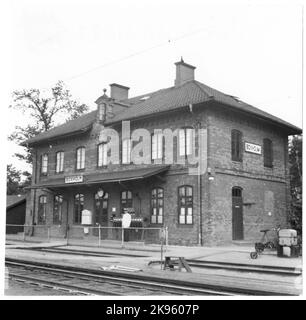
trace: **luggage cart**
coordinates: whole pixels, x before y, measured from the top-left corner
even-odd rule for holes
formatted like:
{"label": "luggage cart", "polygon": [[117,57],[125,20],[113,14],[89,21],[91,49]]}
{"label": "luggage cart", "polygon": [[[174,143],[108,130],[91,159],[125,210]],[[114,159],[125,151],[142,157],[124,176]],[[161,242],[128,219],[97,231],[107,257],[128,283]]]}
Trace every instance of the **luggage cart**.
{"label": "luggage cart", "polygon": [[276,232],[278,238],[278,233],[280,229],[280,227],[276,227],[278,228],[266,229],[260,230],[263,234],[260,241],[255,243],[255,251],[254,251],[250,253],[250,257],[253,259],[257,259],[260,254],[262,254],[265,249],[267,249],[271,250],[276,249],[276,246],[274,241],[269,238],[268,233],[271,232]]}

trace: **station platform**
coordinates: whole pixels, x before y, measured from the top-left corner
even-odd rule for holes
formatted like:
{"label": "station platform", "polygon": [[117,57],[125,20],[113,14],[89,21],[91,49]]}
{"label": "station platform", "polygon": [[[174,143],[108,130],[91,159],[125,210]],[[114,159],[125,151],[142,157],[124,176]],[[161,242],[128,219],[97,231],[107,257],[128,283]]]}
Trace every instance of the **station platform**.
{"label": "station platform", "polygon": [[65,241],[61,240],[57,240],[49,242],[32,242],[8,241],[5,249],[28,249],[51,248],[53,247],[87,252],[110,253],[115,256],[115,254],[129,256],[127,255],[145,257],[145,260],[158,260],[162,259],[166,256],[184,257],[186,259],[193,259],[214,262],[234,263],[239,264],[259,265],[284,267],[293,268],[302,268],[302,257],[297,258],[277,257],[276,250],[266,250],[256,259],[250,259],[250,252],[254,251],[254,247],[250,246],[234,245],[210,247],[190,246],[171,246],[163,247],[163,252],[161,252],[161,246],[156,244],[146,245],[139,243],[127,243],[122,247],[117,243],[113,241],[106,241],[102,243],[100,247],[94,246],[90,246],[85,243],[82,245],[73,244],[67,245]]}
{"label": "station platform", "polygon": [[[290,295],[302,295],[302,274],[298,276],[250,272],[233,270],[221,268],[191,268],[193,273],[189,273],[185,270],[179,271],[164,270],[161,262],[166,256],[181,257],[203,261],[220,262],[240,264],[246,264],[250,266],[260,265],[265,266],[296,268],[302,270],[302,258],[278,258],[275,251],[265,252],[255,260],[250,258],[250,252],[253,251],[253,247],[231,245],[219,247],[197,247],[169,246],[162,253],[158,245],[143,246],[129,244],[129,248],[115,248],[111,243],[102,247],[94,247],[71,245],[67,246],[62,242],[58,241],[35,243],[25,243],[8,241],[6,247],[6,257],[15,259],[54,264],[71,267],[79,267],[88,270],[106,270],[120,272],[120,268],[130,268],[131,272],[140,276],[152,276],[167,279],[182,280],[188,282],[196,282],[206,284],[221,284],[230,287],[243,287]],[[160,263],[151,263],[153,261]]]}

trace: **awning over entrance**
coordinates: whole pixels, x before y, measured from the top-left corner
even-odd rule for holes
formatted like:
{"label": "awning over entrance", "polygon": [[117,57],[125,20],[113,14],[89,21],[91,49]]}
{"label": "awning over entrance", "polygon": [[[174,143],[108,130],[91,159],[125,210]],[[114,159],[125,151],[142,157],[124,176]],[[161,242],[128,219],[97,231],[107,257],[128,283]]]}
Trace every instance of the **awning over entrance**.
{"label": "awning over entrance", "polygon": [[140,180],[145,179],[159,174],[164,172],[168,170],[170,166],[168,165],[154,165],[144,168],[127,169],[125,170],[107,172],[99,174],[89,175],[73,175],[62,177],[64,178],[51,179],[47,182],[30,186],[29,189],[57,188],[76,186],[85,186],[104,183],[123,182],[123,181]]}

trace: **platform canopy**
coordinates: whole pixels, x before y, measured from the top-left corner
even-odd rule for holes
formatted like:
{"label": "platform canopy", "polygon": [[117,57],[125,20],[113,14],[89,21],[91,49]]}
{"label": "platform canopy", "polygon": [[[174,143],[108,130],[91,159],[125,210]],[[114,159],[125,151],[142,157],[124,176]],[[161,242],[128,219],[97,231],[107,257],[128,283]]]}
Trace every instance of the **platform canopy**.
{"label": "platform canopy", "polygon": [[107,172],[99,174],[85,175],[71,175],[60,178],[53,179],[48,180],[48,183],[43,183],[35,184],[29,187],[29,189],[41,189],[48,188],[46,189],[59,188],[66,188],[76,186],[88,186],[97,184],[110,183],[129,181],[136,180],[142,180],[154,176],[156,176],[168,170],[170,166],[168,165],[151,165],[150,167],[129,169],[124,170]]}

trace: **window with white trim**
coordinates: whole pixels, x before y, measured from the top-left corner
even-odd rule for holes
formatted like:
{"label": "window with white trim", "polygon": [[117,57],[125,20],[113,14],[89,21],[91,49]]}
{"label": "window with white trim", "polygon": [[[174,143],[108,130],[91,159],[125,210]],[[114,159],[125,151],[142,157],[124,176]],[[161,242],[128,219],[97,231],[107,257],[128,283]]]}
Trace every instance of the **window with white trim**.
{"label": "window with white trim", "polygon": [[123,214],[125,208],[132,208],[133,206],[133,199],[132,192],[128,190],[121,192],[121,214]]}
{"label": "window with white trim", "polygon": [[163,222],[164,202],[164,190],[161,188],[154,188],[151,193],[151,223],[154,224],[162,224]]}
{"label": "window with white trim", "polygon": [[125,164],[129,164],[131,160],[131,140],[129,139],[124,139],[122,143],[122,163]]}
{"label": "window with white trim", "polygon": [[179,147],[179,156],[187,156],[192,154],[193,142],[194,137],[194,132],[193,128],[181,128],[183,129],[179,129],[179,137],[178,141]]}
{"label": "window with white trim", "polygon": [[45,195],[41,195],[39,198],[38,211],[38,224],[45,224],[46,222],[46,215],[47,197]]}
{"label": "window with white trim", "polygon": [[107,143],[102,143],[98,145],[98,167],[107,166],[107,157],[108,147]]}
{"label": "window with white trim", "polygon": [[61,195],[55,195],[54,200],[53,220],[53,224],[61,224],[62,220],[62,214],[63,196]]}
{"label": "window with white trim", "polygon": [[163,157],[163,134],[160,132],[159,132],[152,135],[152,160],[162,159]]}
{"label": "window with white trim", "polygon": [[47,174],[48,168],[48,154],[43,154],[41,157],[41,174]]}
{"label": "window with white trim", "polygon": [[77,170],[81,170],[85,168],[85,147],[79,147],[78,149],[77,147],[76,156],[76,168]]}
{"label": "window with white trim", "polygon": [[81,222],[82,210],[83,212],[84,206],[84,195],[82,194],[76,194],[74,198],[74,223],[76,224],[80,224]]}
{"label": "window with white trim", "polygon": [[59,173],[64,171],[64,152],[62,151],[60,151],[56,153],[56,173]]}
{"label": "window with white trim", "polygon": [[190,186],[182,186],[178,188],[178,194],[179,220],[179,224],[193,224],[193,188]]}

